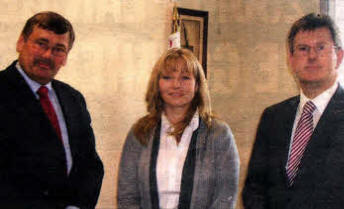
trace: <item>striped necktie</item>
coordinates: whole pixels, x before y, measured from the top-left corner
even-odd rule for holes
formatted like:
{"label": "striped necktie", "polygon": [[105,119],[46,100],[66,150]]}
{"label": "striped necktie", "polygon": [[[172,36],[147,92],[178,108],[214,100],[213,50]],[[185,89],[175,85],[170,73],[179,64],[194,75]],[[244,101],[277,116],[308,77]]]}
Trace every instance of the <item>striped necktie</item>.
{"label": "striped necktie", "polygon": [[316,108],[316,107],[312,101],[308,101],[304,106],[302,114],[300,119],[298,122],[294,135],[291,149],[286,170],[290,186],[293,185],[295,177],[296,177],[302,157],[309,140],[310,140],[311,136],[313,132],[313,113]]}

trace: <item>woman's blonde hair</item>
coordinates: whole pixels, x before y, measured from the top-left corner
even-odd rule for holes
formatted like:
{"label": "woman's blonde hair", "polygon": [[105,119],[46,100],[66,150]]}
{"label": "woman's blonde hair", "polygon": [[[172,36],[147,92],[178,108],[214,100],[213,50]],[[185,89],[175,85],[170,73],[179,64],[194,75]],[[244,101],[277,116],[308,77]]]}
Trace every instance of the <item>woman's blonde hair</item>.
{"label": "woman's blonde hair", "polygon": [[134,126],[134,134],[140,142],[141,144],[146,145],[148,142],[153,130],[158,124],[160,121],[164,106],[164,102],[160,94],[159,85],[159,80],[163,72],[175,70],[181,59],[186,66],[185,70],[193,75],[196,83],[195,94],[188,111],[184,120],[174,126],[174,131],[170,133],[172,136],[180,137],[187,126],[190,122],[197,108],[200,116],[207,126],[210,126],[212,118],[212,113],[209,92],[207,83],[202,66],[200,64],[192,52],[186,49],[178,49],[174,48],[165,52],[156,63],[151,74],[145,98],[148,114],[138,120]]}

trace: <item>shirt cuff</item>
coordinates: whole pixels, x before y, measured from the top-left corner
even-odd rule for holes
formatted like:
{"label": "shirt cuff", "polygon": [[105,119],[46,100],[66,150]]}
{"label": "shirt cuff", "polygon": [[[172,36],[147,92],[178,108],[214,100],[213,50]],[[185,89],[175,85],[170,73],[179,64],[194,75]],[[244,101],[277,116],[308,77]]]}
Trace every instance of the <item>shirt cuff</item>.
{"label": "shirt cuff", "polygon": [[81,209],[79,207],[73,206],[67,206],[66,209]]}

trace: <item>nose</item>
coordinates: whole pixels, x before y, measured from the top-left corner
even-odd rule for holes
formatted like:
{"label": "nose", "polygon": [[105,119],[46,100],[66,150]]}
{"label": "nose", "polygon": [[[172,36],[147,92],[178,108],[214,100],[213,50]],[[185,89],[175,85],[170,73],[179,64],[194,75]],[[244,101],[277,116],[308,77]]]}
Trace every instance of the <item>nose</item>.
{"label": "nose", "polygon": [[52,55],[52,48],[48,48],[48,49],[43,50],[41,56],[44,58],[50,58]]}
{"label": "nose", "polygon": [[316,48],[312,47],[309,49],[308,55],[309,59],[313,59],[317,58],[318,54],[318,52]]}
{"label": "nose", "polygon": [[175,88],[179,88],[181,85],[181,80],[179,79],[174,79],[173,82],[173,87]]}

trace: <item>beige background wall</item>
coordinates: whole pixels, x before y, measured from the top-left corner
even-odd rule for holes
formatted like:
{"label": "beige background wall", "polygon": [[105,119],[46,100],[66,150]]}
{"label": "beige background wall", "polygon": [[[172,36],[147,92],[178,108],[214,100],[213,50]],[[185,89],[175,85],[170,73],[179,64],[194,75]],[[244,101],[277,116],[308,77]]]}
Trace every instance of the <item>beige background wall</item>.
{"label": "beige background wall", "polygon": [[[154,63],[167,46],[167,37],[170,31],[171,14],[173,4],[168,0],[38,0],[1,0],[0,5],[0,64],[1,70],[16,58],[15,43],[26,20],[35,13],[44,10],[52,10],[64,15],[73,23],[77,36],[76,43],[69,56],[67,66],[63,68],[57,78],[62,80],[77,88],[85,95],[93,121],[93,126],[97,140],[97,147],[105,166],[105,176],[98,208],[103,209],[115,208],[117,171],[121,147],[127,132],[134,121],[146,112],[143,100],[149,74]],[[319,0],[259,0],[178,0],[178,6],[188,8],[209,11],[208,54],[208,75],[214,109],[233,129],[241,156],[241,182],[243,181],[259,117],[265,107],[297,93],[297,89],[287,69],[285,51],[285,37],[292,22],[304,14],[319,11]],[[241,208],[240,200],[237,208]]]}

